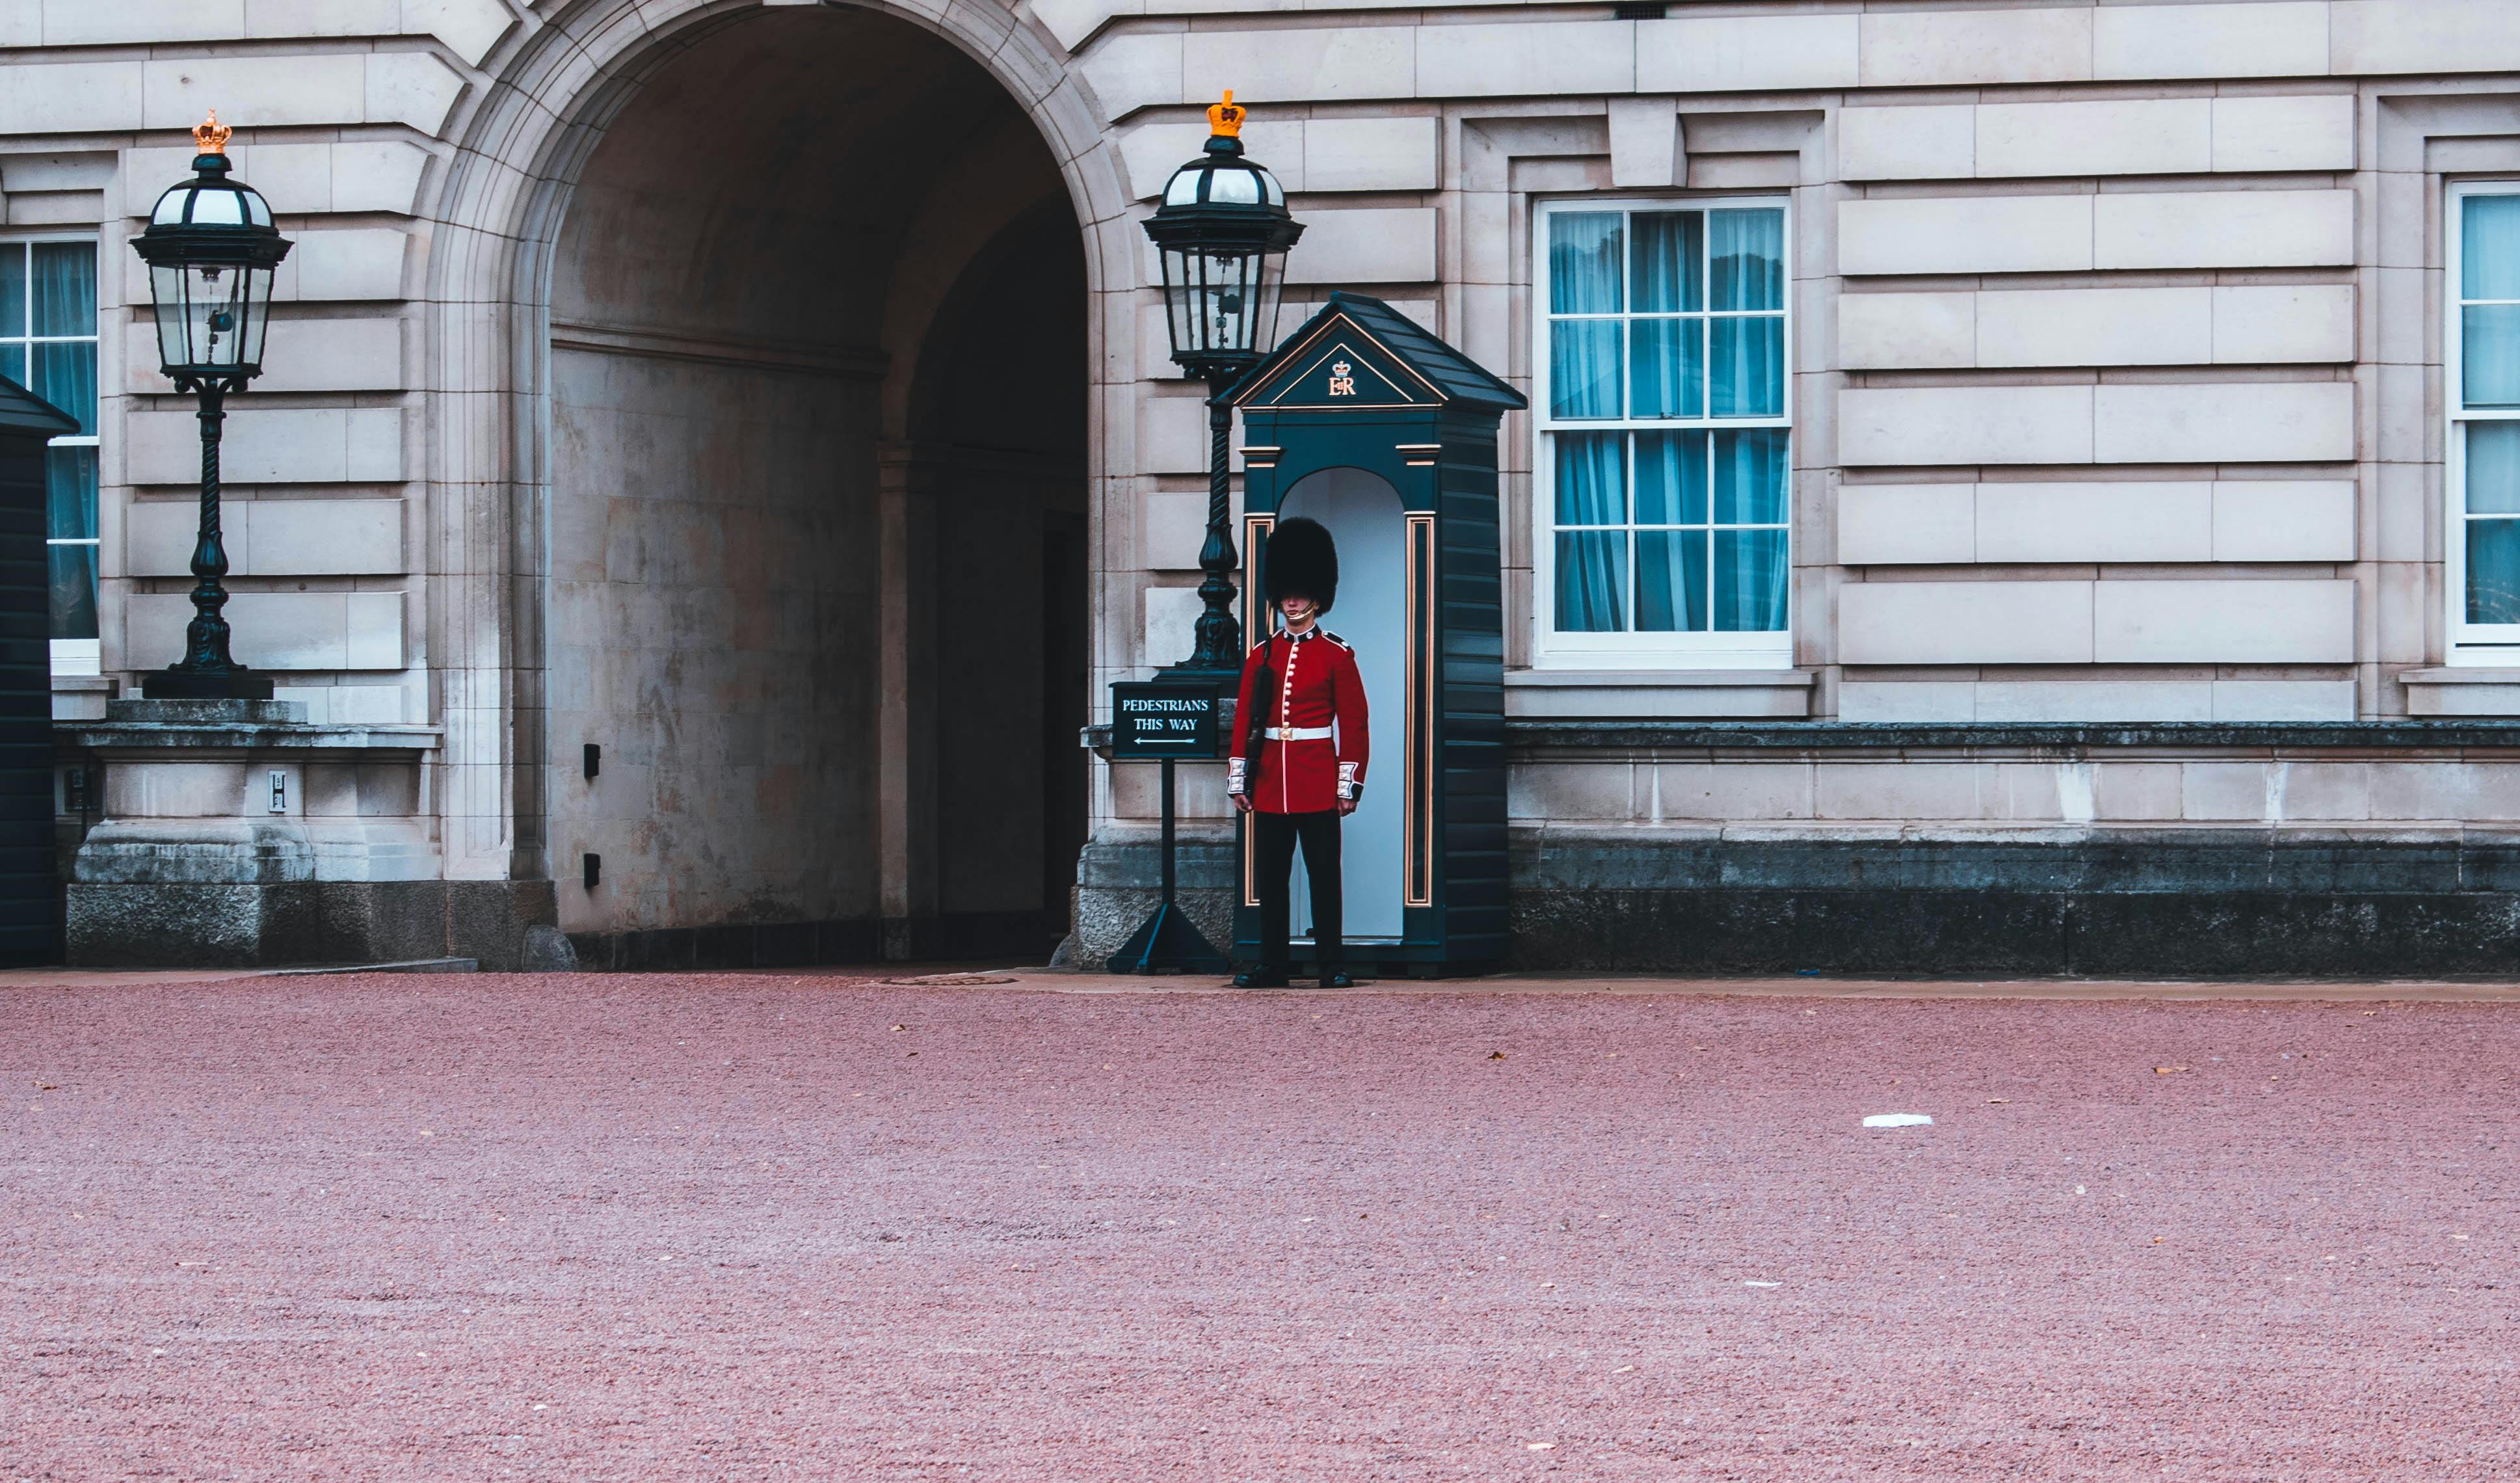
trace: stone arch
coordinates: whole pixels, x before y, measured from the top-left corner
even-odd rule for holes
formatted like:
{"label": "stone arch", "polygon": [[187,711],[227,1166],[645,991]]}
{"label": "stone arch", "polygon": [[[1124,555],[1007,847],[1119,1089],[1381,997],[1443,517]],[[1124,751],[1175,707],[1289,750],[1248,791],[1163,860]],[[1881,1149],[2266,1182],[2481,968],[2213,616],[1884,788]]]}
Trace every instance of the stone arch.
{"label": "stone arch", "polygon": [[[636,126],[635,99],[663,68],[730,27],[797,11],[744,0],[585,0],[508,39],[485,64],[494,80],[459,105],[435,199],[428,266],[428,643],[447,738],[438,798],[448,874],[478,878],[566,874],[542,830],[550,812],[544,717],[550,703],[544,597],[550,573],[551,427],[549,329],[556,244],[580,176],[609,129]],[[903,21],[951,44],[1002,87],[1048,153],[1081,237],[1088,301],[1130,290],[1136,270],[1119,162],[1089,97],[1051,43],[990,0],[944,0],[928,9],[883,2],[832,8]],[[1102,314],[1085,314],[1087,368],[1105,366]],[[1088,488],[1100,484],[1100,415],[1085,419]],[[887,418],[908,415],[910,376],[894,374]],[[1126,395],[1126,382],[1096,380],[1093,397]],[[951,298],[951,282],[934,287],[929,319]],[[885,332],[916,337],[914,316]]]}

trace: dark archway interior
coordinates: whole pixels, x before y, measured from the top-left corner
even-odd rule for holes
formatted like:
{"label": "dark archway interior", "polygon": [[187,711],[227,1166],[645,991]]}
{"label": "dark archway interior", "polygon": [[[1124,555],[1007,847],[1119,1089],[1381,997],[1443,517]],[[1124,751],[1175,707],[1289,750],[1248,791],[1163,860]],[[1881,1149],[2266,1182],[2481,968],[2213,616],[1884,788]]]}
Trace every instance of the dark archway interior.
{"label": "dark archway interior", "polygon": [[[594,963],[775,962],[1046,954],[1065,930],[1085,810],[1086,600],[1087,279],[1080,232],[1051,154],[1013,101],[976,63],[928,31],[872,13],[819,8],[750,13],[682,42],[607,124],[571,195],[553,259],[547,631],[550,830],[563,924]],[[602,747],[600,772],[585,777],[584,746]]]}

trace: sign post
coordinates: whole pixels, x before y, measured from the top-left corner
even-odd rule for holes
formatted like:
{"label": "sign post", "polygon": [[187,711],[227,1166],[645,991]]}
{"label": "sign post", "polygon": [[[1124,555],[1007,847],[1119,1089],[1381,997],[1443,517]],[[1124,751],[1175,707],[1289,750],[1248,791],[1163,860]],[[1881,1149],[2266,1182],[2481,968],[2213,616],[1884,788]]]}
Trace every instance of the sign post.
{"label": "sign post", "polygon": [[1227,962],[1177,904],[1176,831],[1176,763],[1184,758],[1202,760],[1223,756],[1223,697],[1212,683],[1173,678],[1112,685],[1112,760],[1157,760],[1161,767],[1161,892],[1158,907],[1106,963],[1107,971],[1132,973],[1225,972]]}

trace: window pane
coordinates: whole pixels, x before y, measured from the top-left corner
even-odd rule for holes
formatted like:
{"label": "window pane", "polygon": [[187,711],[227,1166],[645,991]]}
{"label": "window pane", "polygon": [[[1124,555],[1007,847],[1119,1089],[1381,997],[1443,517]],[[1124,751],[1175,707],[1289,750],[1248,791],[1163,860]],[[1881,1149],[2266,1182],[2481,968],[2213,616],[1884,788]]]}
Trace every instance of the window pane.
{"label": "window pane", "polygon": [[1716,631],[1774,632],[1785,628],[1786,587],[1786,538],[1784,530],[1715,531],[1714,536],[1714,624]]}
{"label": "window pane", "polygon": [[1636,433],[1636,524],[1704,524],[1707,518],[1707,434],[1703,432]]}
{"label": "window pane", "polygon": [[2520,520],[2498,518],[2467,522],[2466,622],[2488,624],[2520,623]]}
{"label": "window pane", "polygon": [[37,336],[70,336],[93,337],[98,334],[97,299],[97,254],[94,245],[86,243],[54,243],[33,245],[33,333]]}
{"label": "window pane", "polygon": [[1616,419],[1621,413],[1620,322],[1615,320],[1554,321],[1551,326],[1551,416],[1562,419]]}
{"label": "window pane", "polygon": [[1704,416],[1703,319],[1639,319],[1630,322],[1631,365],[1631,414],[1635,418],[1694,418]]}
{"label": "window pane", "polygon": [[1712,340],[1711,412],[1714,417],[1780,416],[1783,411],[1782,364],[1783,346],[1781,316],[1713,320],[1710,327]]}
{"label": "window pane", "polygon": [[1639,313],[1695,311],[1703,308],[1702,256],[1703,217],[1697,211],[1681,212],[1637,212],[1632,218],[1632,310]]}
{"label": "window pane", "polygon": [[83,544],[47,547],[50,584],[50,632],[53,639],[95,639],[99,637],[97,610],[97,546]]}
{"label": "window pane", "polygon": [[19,244],[0,244],[0,336],[18,337],[26,335],[26,259],[27,247]]}
{"label": "window pane", "polygon": [[1562,526],[1614,525],[1625,523],[1626,503],[1625,433],[1583,433],[1555,435],[1555,523]]}
{"label": "window pane", "polygon": [[1560,632],[1610,632],[1625,631],[1627,534],[1617,531],[1560,533],[1556,536],[1555,625]]}
{"label": "window pane", "polygon": [[1720,524],[1786,524],[1787,449],[1789,436],[1784,428],[1721,431],[1714,435],[1714,520]]}
{"label": "window pane", "polygon": [[48,342],[33,345],[34,379],[28,389],[78,421],[80,434],[93,435],[97,432],[97,345],[93,342]]}
{"label": "window pane", "polygon": [[97,509],[97,450],[92,447],[56,447],[47,450],[47,537],[56,540],[93,540],[99,536]]}
{"label": "window pane", "polygon": [[25,346],[22,344],[0,344],[0,373],[22,387],[27,383]]}
{"label": "window pane", "polygon": [[1780,310],[1784,307],[1782,266],[1782,211],[1775,209],[1717,210],[1710,213],[1710,236],[1713,307],[1719,310]]}
{"label": "window pane", "polygon": [[2472,305],[2462,308],[2462,402],[2467,408],[2520,407],[2520,305]]}
{"label": "window pane", "polygon": [[2464,200],[2461,250],[2462,283],[2460,296],[2465,299],[2520,299],[2520,195],[2473,196]]}
{"label": "window pane", "polygon": [[1551,217],[1550,271],[1551,292],[1550,313],[1617,313],[1621,311],[1622,214],[1615,212],[1556,213]]}
{"label": "window pane", "polygon": [[2478,515],[2520,514],[2520,423],[2482,423],[2465,425],[2465,492],[2467,513]]}
{"label": "window pane", "polygon": [[1706,531],[1638,531],[1638,630],[1658,632],[1707,631],[1707,535]]}

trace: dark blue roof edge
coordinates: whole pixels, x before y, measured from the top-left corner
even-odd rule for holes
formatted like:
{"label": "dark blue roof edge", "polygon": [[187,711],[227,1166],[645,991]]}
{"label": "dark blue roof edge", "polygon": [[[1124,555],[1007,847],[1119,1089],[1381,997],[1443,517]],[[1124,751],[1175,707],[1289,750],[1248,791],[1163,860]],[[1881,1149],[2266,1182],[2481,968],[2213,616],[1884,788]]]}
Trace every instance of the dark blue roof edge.
{"label": "dark blue roof edge", "polygon": [[1284,364],[1292,349],[1305,341],[1316,326],[1332,315],[1342,314],[1372,334],[1435,385],[1446,402],[1467,402],[1511,410],[1527,407],[1527,399],[1513,387],[1379,298],[1343,290],[1333,292],[1319,309],[1225,393],[1228,402],[1237,406]]}
{"label": "dark blue roof edge", "polygon": [[81,430],[77,420],[5,376],[0,376],[0,426],[47,430],[53,435],[72,434]]}

